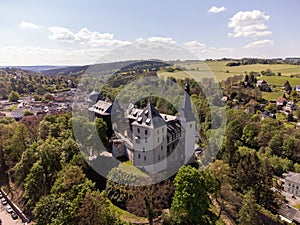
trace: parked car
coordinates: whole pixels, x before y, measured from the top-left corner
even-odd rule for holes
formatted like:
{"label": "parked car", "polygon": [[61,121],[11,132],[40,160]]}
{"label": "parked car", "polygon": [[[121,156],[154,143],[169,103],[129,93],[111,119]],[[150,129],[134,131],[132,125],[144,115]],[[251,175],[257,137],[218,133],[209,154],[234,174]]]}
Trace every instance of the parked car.
{"label": "parked car", "polygon": [[7,211],[8,213],[12,213],[13,211],[12,207],[9,205],[7,207]]}
{"label": "parked car", "polygon": [[3,198],[1,201],[2,203],[2,205],[7,205],[7,203],[6,199]]}
{"label": "parked car", "polygon": [[17,218],[18,220],[18,215],[13,211],[11,214],[12,219],[16,220]]}

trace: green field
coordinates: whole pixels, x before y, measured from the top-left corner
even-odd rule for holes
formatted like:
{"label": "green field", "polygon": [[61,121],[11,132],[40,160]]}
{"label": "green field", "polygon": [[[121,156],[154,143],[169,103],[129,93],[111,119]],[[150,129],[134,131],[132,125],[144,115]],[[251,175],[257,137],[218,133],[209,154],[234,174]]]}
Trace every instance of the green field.
{"label": "green field", "polygon": [[[237,75],[245,75],[246,72],[249,73],[252,71],[257,72],[266,71],[264,70],[269,69],[276,74],[280,72],[282,76],[273,76],[269,77],[265,76],[261,79],[264,79],[272,85],[283,85],[286,80],[290,81],[291,85],[296,85],[296,84],[300,85],[300,78],[291,78],[290,75],[300,75],[300,65],[278,64],[260,64],[244,65],[232,67],[225,66],[229,61],[208,61],[204,63],[200,62],[194,62],[190,63],[180,64],[181,67],[185,67],[188,71],[168,72],[159,72],[159,76],[165,77],[172,76],[176,78],[183,79],[186,77],[189,77],[189,74],[198,78],[203,76],[207,76],[210,74],[212,74],[220,81],[232,76]],[[196,71],[189,71],[194,70]]]}
{"label": "green field", "polygon": [[271,85],[273,86],[275,85],[280,87],[284,86],[284,83],[288,80],[291,85],[291,86],[300,85],[300,78],[293,77],[287,76],[263,76],[259,78],[262,79],[268,82],[270,86]]}

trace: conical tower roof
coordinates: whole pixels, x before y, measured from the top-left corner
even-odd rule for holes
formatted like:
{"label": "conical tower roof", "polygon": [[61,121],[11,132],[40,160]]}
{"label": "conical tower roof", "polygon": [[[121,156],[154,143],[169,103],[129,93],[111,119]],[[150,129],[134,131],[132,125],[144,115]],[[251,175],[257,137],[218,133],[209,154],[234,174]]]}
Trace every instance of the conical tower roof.
{"label": "conical tower roof", "polygon": [[188,83],[185,86],[185,91],[184,98],[181,110],[179,115],[179,119],[182,121],[187,121],[185,122],[194,121],[196,120],[192,111],[190,96],[190,87]]}

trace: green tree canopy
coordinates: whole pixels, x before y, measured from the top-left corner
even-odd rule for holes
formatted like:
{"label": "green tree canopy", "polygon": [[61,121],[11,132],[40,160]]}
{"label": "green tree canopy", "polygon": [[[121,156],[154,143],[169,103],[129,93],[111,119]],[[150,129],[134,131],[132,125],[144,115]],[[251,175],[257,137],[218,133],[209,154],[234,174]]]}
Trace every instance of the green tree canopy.
{"label": "green tree canopy", "polygon": [[10,102],[18,102],[19,98],[19,94],[15,91],[11,91],[8,97],[8,98]]}
{"label": "green tree canopy", "polygon": [[258,210],[255,197],[254,192],[253,190],[249,190],[244,196],[243,203],[242,201],[242,206],[239,212],[239,217],[238,219],[239,225],[255,225],[260,224],[259,221],[259,217]]}
{"label": "green tree canopy", "polygon": [[203,175],[200,171],[190,166],[185,166],[180,168],[174,180],[175,192],[171,208],[171,212],[176,218],[177,222],[181,224],[202,224],[204,219],[203,216],[208,209],[209,204],[209,200],[206,191],[205,183]]}

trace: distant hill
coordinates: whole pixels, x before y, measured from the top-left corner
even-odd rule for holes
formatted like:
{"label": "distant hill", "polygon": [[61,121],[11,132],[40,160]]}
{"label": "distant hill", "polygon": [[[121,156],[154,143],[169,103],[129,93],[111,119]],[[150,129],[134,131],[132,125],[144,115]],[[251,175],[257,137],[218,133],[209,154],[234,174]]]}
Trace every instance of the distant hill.
{"label": "distant hill", "polygon": [[8,68],[6,67],[13,68],[17,68],[23,70],[31,71],[35,72],[39,72],[39,73],[45,70],[61,68],[69,67],[67,66],[56,66],[46,65],[42,65],[40,66],[4,66],[0,67],[1,68]]}
{"label": "distant hill", "polygon": [[57,68],[45,70],[41,71],[41,73],[49,75],[60,75],[64,76],[71,75],[78,75],[82,74],[86,72],[105,72],[116,71],[121,69],[129,65],[138,62],[134,60],[133,60],[128,61],[115,62],[107,63],[103,63],[90,65],[80,66],[73,66],[61,68]]}

